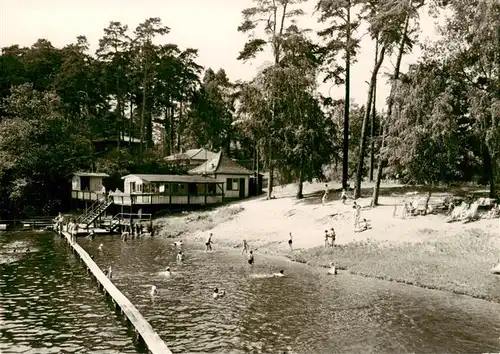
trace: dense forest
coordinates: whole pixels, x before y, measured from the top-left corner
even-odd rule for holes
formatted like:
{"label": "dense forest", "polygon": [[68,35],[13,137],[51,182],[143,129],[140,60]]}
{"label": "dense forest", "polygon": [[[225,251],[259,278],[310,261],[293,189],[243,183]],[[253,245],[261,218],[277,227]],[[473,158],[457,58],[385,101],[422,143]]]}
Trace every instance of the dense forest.
{"label": "dense forest", "polygon": [[[0,216],[7,217],[52,214],[67,207],[72,173],[78,170],[106,172],[116,179],[127,173],[179,173],[165,166],[164,157],[184,149],[202,147],[224,151],[231,157],[269,171],[272,194],[273,177],[279,176],[281,182],[298,182],[297,197],[302,198],[302,182],[317,178],[341,179],[345,188],[351,180],[358,197],[363,180],[376,181],[373,203],[377,206],[380,181],[384,176],[396,176],[406,183],[431,185],[459,181],[472,181],[490,185],[491,196],[497,197],[500,180],[500,3],[495,0],[317,0],[315,15],[321,29],[315,42],[308,30],[299,27],[305,0],[253,0],[254,7],[242,9],[242,24],[233,30],[248,34],[248,41],[242,44],[238,59],[247,62],[263,52],[272,54],[272,62],[247,82],[231,82],[223,68],[203,68],[197,62],[197,50],[166,43],[170,29],[158,18],[149,18],[132,30],[120,22],[110,22],[100,39],[96,53],[89,53],[89,43],[84,35],[62,48],[55,48],[48,39],[40,39],[30,47],[11,46],[2,48],[0,62]],[[375,46],[365,103],[357,104],[350,100],[350,71],[357,58],[361,35],[369,35]],[[447,17],[439,26],[440,40],[425,44],[418,39],[419,17],[424,11]],[[343,99],[322,96],[317,89],[320,79],[345,88]],[[377,82],[385,79],[392,89],[384,107],[375,107]],[[420,44],[423,54],[405,73],[401,67],[402,58]],[[393,72],[384,78],[379,70],[390,58],[394,58]],[[102,141],[112,142],[111,148],[101,149]]]}

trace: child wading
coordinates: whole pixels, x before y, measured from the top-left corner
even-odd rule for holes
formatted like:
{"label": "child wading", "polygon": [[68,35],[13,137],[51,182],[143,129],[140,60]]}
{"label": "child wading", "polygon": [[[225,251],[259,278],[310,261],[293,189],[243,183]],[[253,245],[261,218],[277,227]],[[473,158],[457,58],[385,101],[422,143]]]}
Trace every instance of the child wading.
{"label": "child wading", "polygon": [[246,240],[244,238],[243,243],[242,255],[244,253],[248,253],[248,245]]}
{"label": "child wading", "polygon": [[248,264],[252,266],[254,262],[254,258],[253,251],[250,251],[248,258]]}
{"label": "child wading", "polygon": [[212,250],[212,248],[211,244],[213,243],[211,239],[213,235],[214,234],[210,233],[208,238],[205,244],[206,246],[206,251]]}

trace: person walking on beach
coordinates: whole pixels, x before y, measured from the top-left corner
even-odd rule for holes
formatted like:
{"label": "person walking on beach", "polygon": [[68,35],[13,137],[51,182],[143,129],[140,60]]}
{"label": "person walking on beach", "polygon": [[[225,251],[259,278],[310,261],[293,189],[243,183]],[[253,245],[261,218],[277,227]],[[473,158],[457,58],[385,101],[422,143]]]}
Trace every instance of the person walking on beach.
{"label": "person walking on beach", "polygon": [[325,236],[324,245],[325,248],[328,247],[329,243],[329,240],[330,236],[327,229],[326,231],[325,229],[324,238]]}
{"label": "person walking on beach", "polygon": [[360,214],[360,210],[361,208],[354,200],[353,209],[354,227],[357,227],[359,222]]}
{"label": "person walking on beach", "polygon": [[332,226],[330,235],[331,241],[330,247],[334,247],[336,238],[336,234],[334,229]]}
{"label": "person walking on beach", "polygon": [[293,244],[292,238],[292,234],[290,231],[289,236],[289,238],[288,243],[291,251],[293,251],[292,242]]}
{"label": "person walking on beach", "polygon": [[254,263],[254,258],[253,251],[250,251],[248,258],[248,260],[247,260],[249,265],[252,266]]}
{"label": "person walking on beach", "polygon": [[212,251],[212,247],[211,244],[213,243],[211,239],[212,239],[213,234],[211,233],[210,233],[208,238],[205,244],[206,246],[206,251]]}
{"label": "person walking on beach", "polygon": [[243,240],[243,245],[242,254],[247,253],[248,253],[248,245],[246,239]]}
{"label": "person walking on beach", "polygon": [[345,204],[346,200],[347,200],[347,196],[346,191],[347,190],[343,189],[341,195],[341,199],[343,204]]}
{"label": "person walking on beach", "polygon": [[322,198],[322,205],[325,205],[327,201],[329,192],[328,185],[329,184],[325,184],[325,189],[324,194]]}

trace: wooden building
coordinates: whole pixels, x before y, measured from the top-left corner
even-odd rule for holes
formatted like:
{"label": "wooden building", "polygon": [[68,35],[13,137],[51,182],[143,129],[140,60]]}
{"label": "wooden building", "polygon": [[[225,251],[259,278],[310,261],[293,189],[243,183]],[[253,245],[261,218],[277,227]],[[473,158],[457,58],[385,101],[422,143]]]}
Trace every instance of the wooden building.
{"label": "wooden building", "polygon": [[182,149],[180,153],[173,154],[165,157],[165,161],[170,165],[174,165],[191,169],[202,164],[203,163],[214,158],[217,154],[205,148],[199,148],[197,149],[191,149],[184,152],[183,153]]}
{"label": "wooden building", "polygon": [[212,159],[207,161],[200,165],[188,171],[188,174],[193,175],[199,175],[213,178],[219,182],[224,184],[224,195],[225,199],[241,199],[249,196],[249,178],[255,174],[253,172],[241,166],[227,156],[221,151],[215,155]]}
{"label": "wooden building", "polygon": [[224,193],[223,184],[213,178],[200,176],[178,175],[133,174],[122,177],[124,181],[124,193],[111,193],[115,205],[201,205],[222,203],[224,199]]}
{"label": "wooden building", "polygon": [[103,183],[103,179],[109,177],[109,175],[105,173],[78,172],[77,172],[73,174],[72,183],[72,198],[75,199],[88,201],[97,200],[102,193]]}

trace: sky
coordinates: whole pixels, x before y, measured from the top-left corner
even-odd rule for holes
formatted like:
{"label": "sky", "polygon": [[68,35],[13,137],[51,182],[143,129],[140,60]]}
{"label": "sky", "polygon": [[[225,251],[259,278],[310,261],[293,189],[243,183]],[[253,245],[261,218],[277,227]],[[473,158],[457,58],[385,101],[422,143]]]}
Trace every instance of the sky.
{"label": "sky", "polygon": [[[156,43],[175,43],[182,49],[190,47],[199,50],[198,64],[214,69],[223,68],[231,80],[250,80],[262,66],[271,60],[270,54],[264,52],[255,60],[245,63],[236,59],[247,38],[245,34],[240,33],[236,30],[242,19],[241,10],[252,5],[252,0],[49,0],[0,0],[0,47],[17,44],[21,46],[30,46],[40,38],[48,39],[54,46],[59,47],[75,42],[77,36],[85,35],[89,41],[91,53],[95,53],[99,40],[110,21],[118,21],[128,25],[131,33],[139,23],[150,17],[160,17],[164,25],[169,26],[172,31]],[[365,103],[368,89],[367,83],[373,66],[374,45],[368,35],[364,34],[357,60],[351,70],[351,99],[361,105]],[[299,26],[317,31],[323,26],[317,23],[317,14],[312,13],[317,0],[310,0],[303,6],[307,13],[299,19]],[[435,21],[424,13],[421,17],[421,27],[420,40],[436,39]],[[379,76],[379,83],[377,89],[377,107],[383,108],[389,89],[385,78]],[[321,93],[338,99],[343,97],[344,87],[332,87],[331,82],[320,86]],[[403,58],[402,71],[406,70],[409,64],[416,62],[421,54],[419,48],[415,48],[414,53]],[[380,74],[392,72],[395,57],[386,58]]]}

